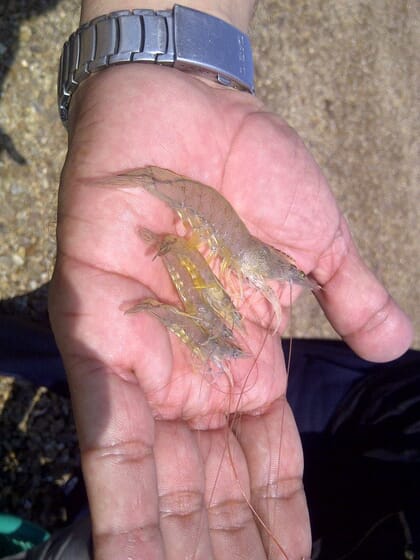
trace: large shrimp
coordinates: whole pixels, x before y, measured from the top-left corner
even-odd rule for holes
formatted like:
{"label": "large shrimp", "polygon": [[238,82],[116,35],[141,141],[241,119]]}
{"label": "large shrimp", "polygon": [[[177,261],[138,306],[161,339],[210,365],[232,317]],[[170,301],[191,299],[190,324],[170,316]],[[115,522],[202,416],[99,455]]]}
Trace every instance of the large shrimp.
{"label": "large shrimp", "polygon": [[186,312],[197,317],[204,328],[223,336],[232,337],[232,328],[237,327],[242,328],[241,315],[235,307],[230,297],[199,251],[184,238],[173,235],[158,235],[142,227],[139,231],[142,238],[147,242],[157,245],[157,253],[162,259],[171,277]]}
{"label": "large shrimp", "polygon": [[[235,359],[248,356],[232,340],[223,336],[218,336],[202,327],[196,316],[187,313],[174,306],[162,303],[153,299],[146,299],[128,309],[125,313],[132,314],[143,311],[147,311],[158,319],[167,329],[173,333],[190,349],[193,356],[199,359],[199,361],[209,367],[209,372],[219,373],[224,372],[233,386],[233,382],[227,361],[231,359]],[[211,367],[211,363],[217,367],[216,372]]]}
{"label": "large shrimp", "polygon": [[302,285],[312,289],[316,288],[317,284],[296,267],[287,255],[266,244],[251,234],[230,203],[213,188],[168,170],[152,166],[148,166],[114,177],[111,181],[129,185],[140,186],[164,202],[175,211],[183,222],[191,227],[194,237],[207,244],[212,256],[218,256],[221,260],[221,271],[232,270],[238,275],[239,279],[246,278],[250,284],[257,288],[272,305],[276,318],[275,332],[279,328],[281,315],[280,305],[274,290],[268,285],[267,280],[274,280]]}

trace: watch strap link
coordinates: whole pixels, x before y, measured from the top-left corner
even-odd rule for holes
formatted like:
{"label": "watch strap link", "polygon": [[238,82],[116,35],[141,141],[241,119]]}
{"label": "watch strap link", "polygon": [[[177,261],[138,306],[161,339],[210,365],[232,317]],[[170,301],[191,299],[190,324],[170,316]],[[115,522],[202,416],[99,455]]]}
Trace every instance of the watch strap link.
{"label": "watch strap link", "polygon": [[78,85],[92,73],[112,65],[131,62],[146,62],[174,66],[180,70],[202,75],[220,83],[254,93],[252,51],[248,37],[237,29],[224,21],[196,10],[175,5],[173,10],[154,11],[150,10],[124,10],[98,17],[83,25],[71,35],[65,44],[61,55],[58,82],[58,100],[61,119],[66,124],[71,97]]}

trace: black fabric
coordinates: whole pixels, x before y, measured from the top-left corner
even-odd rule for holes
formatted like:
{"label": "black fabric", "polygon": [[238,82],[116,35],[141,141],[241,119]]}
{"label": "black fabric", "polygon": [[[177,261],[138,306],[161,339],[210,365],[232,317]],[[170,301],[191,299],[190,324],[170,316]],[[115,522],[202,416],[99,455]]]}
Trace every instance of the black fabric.
{"label": "black fabric", "polygon": [[46,326],[31,322],[23,318],[0,314],[0,375],[9,375],[22,378],[37,385],[47,387],[60,394],[68,394],[65,372],[51,329]]}
{"label": "black fabric", "polygon": [[[300,425],[305,461],[304,483],[308,501],[314,541],[313,560],[373,559],[395,560],[420,558],[420,352],[409,351],[401,359],[385,364],[373,364],[360,359],[340,343],[321,341],[296,341],[289,382],[290,401]],[[337,404],[330,408],[337,398]]]}

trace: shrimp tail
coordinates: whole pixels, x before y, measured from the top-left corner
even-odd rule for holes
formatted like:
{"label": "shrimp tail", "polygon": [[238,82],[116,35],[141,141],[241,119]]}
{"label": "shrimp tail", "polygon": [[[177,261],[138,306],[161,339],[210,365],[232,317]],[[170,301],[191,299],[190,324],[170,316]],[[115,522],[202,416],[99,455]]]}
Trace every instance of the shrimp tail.
{"label": "shrimp tail", "polygon": [[160,236],[159,235],[144,227],[139,227],[138,229],[137,227],[137,232],[143,241],[144,241],[148,244],[156,244],[160,242]]}
{"label": "shrimp tail", "polygon": [[140,227],[136,230],[141,239],[150,246],[151,250],[154,254],[152,260],[154,261],[160,254],[160,247],[161,241],[163,236],[155,233],[148,229],[144,227]]}
{"label": "shrimp tail", "polygon": [[148,298],[141,301],[130,307],[124,311],[124,314],[135,314],[144,311],[151,311],[152,313],[153,308],[159,308],[162,304],[158,301],[151,298]]}
{"label": "shrimp tail", "polygon": [[175,199],[158,189],[156,183],[155,174],[151,171],[158,168],[146,167],[133,170],[129,172],[107,177],[106,180],[102,180],[101,183],[111,184],[131,188],[136,188],[140,187],[165,203],[172,208],[174,208],[176,203]]}

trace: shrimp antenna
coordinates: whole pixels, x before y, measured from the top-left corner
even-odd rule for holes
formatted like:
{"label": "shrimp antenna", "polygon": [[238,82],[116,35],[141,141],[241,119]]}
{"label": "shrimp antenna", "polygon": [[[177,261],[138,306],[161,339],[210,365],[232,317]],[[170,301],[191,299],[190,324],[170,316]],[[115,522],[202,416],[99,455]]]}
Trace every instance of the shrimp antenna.
{"label": "shrimp antenna", "polygon": [[252,504],[239,482],[239,478],[234,462],[231,452],[230,446],[228,444],[227,448],[230,461],[231,467],[234,473],[235,477],[238,482],[240,491],[247,505],[261,526],[274,542],[280,552],[284,556],[285,560],[290,560],[285,550],[269,528],[262,518],[258,513]]}
{"label": "shrimp antenna", "polygon": [[292,346],[293,338],[293,319],[292,306],[293,302],[292,294],[293,284],[291,280],[287,283],[289,283],[289,306],[291,311],[289,315],[289,332],[290,332],[288,348],[288,356],[287,360],[286,373],[287,377],[289,377],[291,364]]}
{"label": "shrimp antenna", "polygon": [[[230,447],[227,432],[227,440],[226,444],[231,467],[239,487],[239,489],[247,505],[262,528],[272,540],[285,560],[289,560],[287,553],[271,530],[252,504],[241,484],[237,470],[232,456],[232,452]],[[266,331],[265,339],[261,347],[254,360],[254,364],[251,368],[245,381],[246,382],[261,353],[264,346],[264,343],[268,336],[272,325],[276,317],[276,313],[273,313],[270,323]],[[239,406],[243,393],[241,393],[234,413],[231,422],[231,428],[233,432],[235,422],[239,419]],[[287,376],[289,372],[290,366],[291,343],[289,343],[289,354],[287,366]],[[281,434],[282,432],[284,421],[284,406],[283,408],[280,431]],[[290,302],[292,299],[292,282],[289,282],[290,288]],[[278,465],[280,465],[281,443],[280,444],[278,458]]]}

